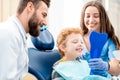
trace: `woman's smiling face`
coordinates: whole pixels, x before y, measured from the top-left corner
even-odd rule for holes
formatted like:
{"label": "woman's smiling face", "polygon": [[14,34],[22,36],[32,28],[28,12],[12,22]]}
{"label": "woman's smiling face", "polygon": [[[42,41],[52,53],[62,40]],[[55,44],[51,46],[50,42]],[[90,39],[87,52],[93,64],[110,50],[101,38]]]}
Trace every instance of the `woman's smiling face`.
{"label": "woman's smiling face", "polygon": [[93,6],[88,6],[85,11],[84,22],[85,26],[88,28],[89,32],[93,31],[94,30],[99,32],[100,30],[100,17],[99,12],[97,8]]}

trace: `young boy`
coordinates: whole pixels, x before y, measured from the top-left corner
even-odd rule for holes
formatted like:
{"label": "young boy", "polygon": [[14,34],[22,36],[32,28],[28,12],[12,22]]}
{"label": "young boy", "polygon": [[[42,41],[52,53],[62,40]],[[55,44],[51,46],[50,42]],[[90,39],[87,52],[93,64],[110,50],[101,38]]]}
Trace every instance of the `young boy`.
{"label": "young boy", "polygon": [[59,52],[62,56],[62,58],[54,64],[53,69],[54,69],[52,73],[52,80],[94,80],[92,79],[97,80],[109,80],[105,78],[100,76],[94,75],[89,75],[90,73],[90,69],[88,64],[86,60],[78,59],[78,57],[82,56],[84,48],[84,42],[82,36],[82,32],[80,28],[66,28],[62,30],[58,36],[57,41],[57,45]]}

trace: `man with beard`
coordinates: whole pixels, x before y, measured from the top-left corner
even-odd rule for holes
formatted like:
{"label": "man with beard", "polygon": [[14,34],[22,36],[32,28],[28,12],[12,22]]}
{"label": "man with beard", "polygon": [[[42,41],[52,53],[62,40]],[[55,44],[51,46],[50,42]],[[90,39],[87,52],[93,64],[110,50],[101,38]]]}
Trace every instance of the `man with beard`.
{"label": "man with beard", "polygon": [[48,12],[48,9],[50,4],[50,0],[20,0],[19,3],[17,10],[16,16],[13,16],[8,19],[8,20],[0,24],[0,80],[22,80],[23,77],[28,70],[28,59],[26,43],[26,34],[28,33],[33,36],[38,36],[40,32],[40,27],[41,27],[47,23],[46,20]]}

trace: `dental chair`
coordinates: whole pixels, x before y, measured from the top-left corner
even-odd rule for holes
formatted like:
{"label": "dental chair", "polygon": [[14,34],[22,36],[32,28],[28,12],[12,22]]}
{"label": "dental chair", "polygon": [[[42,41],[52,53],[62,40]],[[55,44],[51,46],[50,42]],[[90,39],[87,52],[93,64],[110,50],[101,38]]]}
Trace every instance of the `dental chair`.
{"label": "dental chair", "polygon": [[38,80],[51,80],[51,74],[53,69],[52,67],[55,62],[61,58],[61,57],[58,52],[58,50],[54,50],[53,47],[54,49],[54,40],[52,34],[45,28],[46,29],[42,29],[40,35],[37,37],[32,37],[31,35],[31,41],[35,47],[36,48],[30,48],[28,49],[29,65],[29,73],[30,73],[35,76]]}

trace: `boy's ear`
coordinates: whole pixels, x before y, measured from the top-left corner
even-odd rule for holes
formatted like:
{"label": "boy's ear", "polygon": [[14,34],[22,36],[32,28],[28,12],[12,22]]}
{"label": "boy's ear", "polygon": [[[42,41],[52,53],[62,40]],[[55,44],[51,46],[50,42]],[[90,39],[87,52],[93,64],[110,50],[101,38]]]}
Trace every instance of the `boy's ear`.
{"label": "boy's ear", "polygon": [[60,46],[59,44],[59,49],[64,52],[65,50],[65,46],[61,44]]}

